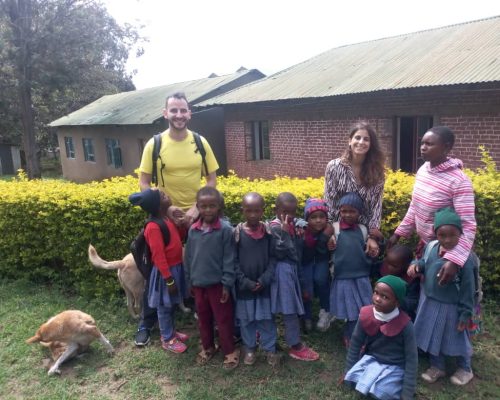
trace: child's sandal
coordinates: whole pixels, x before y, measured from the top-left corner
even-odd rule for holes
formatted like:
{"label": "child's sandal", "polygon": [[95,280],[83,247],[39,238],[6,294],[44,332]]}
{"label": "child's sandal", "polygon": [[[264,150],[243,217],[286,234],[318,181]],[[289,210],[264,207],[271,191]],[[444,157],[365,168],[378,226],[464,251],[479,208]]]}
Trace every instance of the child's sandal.
{"label": "child's sandal", "polygon": [[239,364],[240,358],[240,351],[241,350],[237,349],[236,350],[229,354],[225,355],[223,363],[223,368],[227,370],[231,370],[236,368]]}
{"label": "child's sandal", "polygon": [[217,352],[218,351],[218,347],[212,347],[214,348],[206,349],[208,350],[203,349],[199,352],[196,358],[196,361],[198,365],[206,365],[214,356]]}

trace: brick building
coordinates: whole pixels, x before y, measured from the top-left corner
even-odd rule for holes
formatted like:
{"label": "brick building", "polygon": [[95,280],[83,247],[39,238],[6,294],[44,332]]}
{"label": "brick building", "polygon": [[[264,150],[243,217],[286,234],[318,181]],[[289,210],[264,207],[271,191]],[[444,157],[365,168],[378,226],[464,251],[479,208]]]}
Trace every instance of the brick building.
{"label": "brick building", "polygon": [[[167,125],[162,113],[167,95],[180,91],[185,93],[193,109],[197,103],[264,77],[262,73],[256,69],[248,70],[241,67],[236,73],[222,76],[211,75],[207,78],[105,96],[86,106],[49,124],[56,129],[61,153],[62,170],[64,178],[79,182],[84,182],[131,174],[138,168],[145,143],[155,134],[166,129]],[[193,112],[189,128],[202,134],[209,142],[220,165],[219,173],[225,173],[227,169],[225,155],[223,110],[220,106],[201,112]]]}
{"label": "brick building", "polygon": [[436,125],[447,125],[456,133],[456,140],[453,155],[462,159],[467,167],[474,168],[481,166],[479,145],[484,145],[496,162],[500,163],[500,34],[500,16],[476,21],[336,48],[268,77],[200,103],[198,107],[222,106],[224,110],[227,166],[241,176],[270,178],[277,174],[300,177],[323,175],[327,162],[341,154],[347,145],[349,128],[358,120],[367,120],[375,127],[387,157],[387,166],[414,173],[422,162],[419,153],[420,139],[429,127]]}

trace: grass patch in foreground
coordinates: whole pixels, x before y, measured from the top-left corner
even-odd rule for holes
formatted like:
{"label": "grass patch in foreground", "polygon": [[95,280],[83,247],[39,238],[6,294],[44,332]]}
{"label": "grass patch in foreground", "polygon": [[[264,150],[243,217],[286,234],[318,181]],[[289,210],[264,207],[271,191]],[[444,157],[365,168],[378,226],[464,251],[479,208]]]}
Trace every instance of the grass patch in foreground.
{"label": "grass patch in foreground", "polygon": [[[293,360],[285,355],[281,367],[275,371],[266,364],[263,354],[252,368],[242,364],[234,371],[222,370],[222,355],[218,354],[206,367],[196,367],[195,359],[198,348],[198,337],[195,322],[191,316],[180,316],[177,325],[192,336],[187,353],[180,355],[168,354],[161,350],[157,330],[154,334],[152,344],[144,349],[136,349],[132,342],[136,324],[128,315],[124,301],[111,302],[74,296],[54,287],[36,285],[32,283],[2,281],[0,286],[0,391],[2,399],[26,398],[47,399],[174,399],[361,399],[357,394],[337,384],[343,369],[345,351],[341,345],[341,323],[337,323],[325,334],[316,332],[303,338],[321,354],[320,362],[306,363]],[[79,309],[92,315],[100,329],[115,347],[115,355],[110,358],[99,343],[92,344],[90,353],[62,365],[62,376],[49,377],[43,363],[49,353],[39,345],[27,345],[24,341],[34,334],[39,325],[52,316],[66,309]],[[486,303],[484,312],[486,333],[474,342],[473,366],[476,377],[466,388],[457,388],[445,380],[430,386],[418,380],[417,399],[500,399],[498,371],[500,367],[500,350],[498,344],[498,316],[495,303]],[[421,357],[419,371],[428,367],[427,361]]]}

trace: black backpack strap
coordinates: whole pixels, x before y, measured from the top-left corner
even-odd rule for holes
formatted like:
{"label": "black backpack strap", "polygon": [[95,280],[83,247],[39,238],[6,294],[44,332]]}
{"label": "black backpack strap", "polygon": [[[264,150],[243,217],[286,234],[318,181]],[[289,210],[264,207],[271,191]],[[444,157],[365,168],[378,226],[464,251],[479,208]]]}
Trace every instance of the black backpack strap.
{"label": "black backpack strap", "polygon": [[162,233],[164,244],[166,246],[169,244],[170,240],[170,232],[168,227],[165,222],[165,220],[161,218],[151,217],[147,219],[145,224],[144,229],[149,222],[153,222],[157,224],[160,228]]}
{"label": "black backpack strap", "polygon": [[[159,133],[154,135],[153,140],[154,138],[154,142],[152,154],[152,183],[156,186],[158,186],[158,178],[157,161],[160,156],[159,156],[161,148],[161,133]],[[164,187],[163,177],[163,173],[162,175],[162,181]],[[164,166],[162,161],[162,163],[162,170]]]}
{"label": "black backpack strap", "polygon": [[[205,176],[208,176],[209,173],[206,161],[206,151],[202,142],[201,138],[199,134],[193,131],[192,133],[196,146],[196,152],[200,151],[199,152],[202,158],[203,167],[204,167]],[[202,177],[203,175],[203,169],[202,171]]]}

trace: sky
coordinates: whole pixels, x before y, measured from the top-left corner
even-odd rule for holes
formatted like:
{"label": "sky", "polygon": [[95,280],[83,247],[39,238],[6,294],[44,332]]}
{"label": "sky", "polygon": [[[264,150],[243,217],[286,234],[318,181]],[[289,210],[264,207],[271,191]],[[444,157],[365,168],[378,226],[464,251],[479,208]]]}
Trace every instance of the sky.
{"label": "sky", "polygon": [[265,74],[270,75],[336,47],[500,15],[500,1],[494,0],[424,0],[414,1],[398,0],[245,0],[103,0],[110,14],[120,23],[143,25],[141,32],[148,40],[143,46],[144,54],[137,59],[132,52],[127,67],[129,72],[136,71],[133,80],[136,88],[140,89],[208,77],[212,73],[223,75],[233,73],[242,66],[248,69],[256,68]]}

